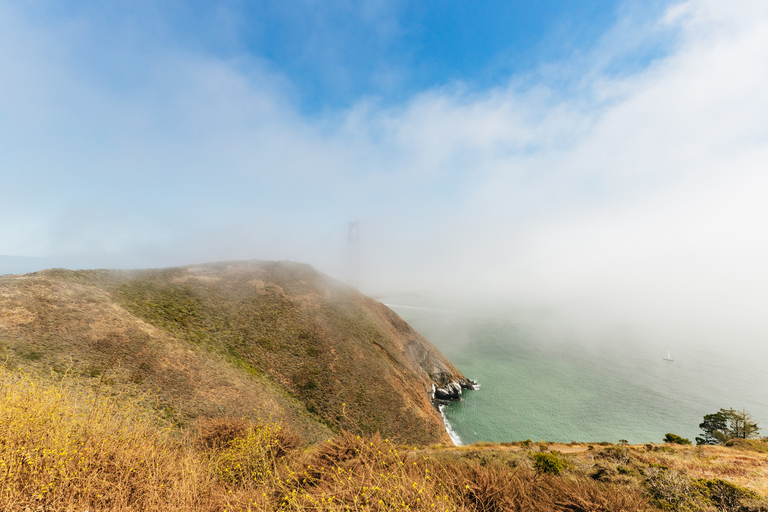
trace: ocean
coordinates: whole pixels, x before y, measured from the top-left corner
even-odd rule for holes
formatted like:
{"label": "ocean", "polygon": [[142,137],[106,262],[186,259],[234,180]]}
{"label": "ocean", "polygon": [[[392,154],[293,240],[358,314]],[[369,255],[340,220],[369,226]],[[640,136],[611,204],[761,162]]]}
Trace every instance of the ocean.
{"label": "ocean", "polygon": [[[762,428],[761,435],[768,435],[768,352],[763,348],[744,351],[732,346],[698,346],[694,343],[666,346],[657,341],[637,338],[619,331],[592,339],[577,336],[559,325],[555,329],[545,321],[515,320],[505,315],[473,314],[412,305],[417,301],[393,298],[385,302],[440,350],[465,376],[478,382],[479,391],[464,391],[463,400],[444,407],[444,416],[462,445],[481,441],[500,442],[525,440],[559,442],[617,442],[623,439],[633,444],[661,442],[667,431],[694,440],[700,433],[698,426],[704,415],[716,412],[721,408],[747,409]],[[668,353],[675,361],[664,360]]]}

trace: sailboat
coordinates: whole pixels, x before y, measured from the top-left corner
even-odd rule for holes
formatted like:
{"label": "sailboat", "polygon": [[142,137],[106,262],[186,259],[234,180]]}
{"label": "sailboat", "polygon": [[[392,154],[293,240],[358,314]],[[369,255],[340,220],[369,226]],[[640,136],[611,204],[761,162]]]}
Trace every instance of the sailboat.
{"label": "sailboat", "polygon": [[670,354],[670,353],[669,349],[666,357],[663,357],[664,360],[670,361],[674,361]]}

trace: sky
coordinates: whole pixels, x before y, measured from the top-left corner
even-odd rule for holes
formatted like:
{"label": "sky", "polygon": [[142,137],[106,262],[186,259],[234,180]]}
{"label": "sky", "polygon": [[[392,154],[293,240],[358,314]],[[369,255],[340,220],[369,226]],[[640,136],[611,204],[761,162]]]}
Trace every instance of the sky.
{"label": "sky", "polygon": [[768,279],[768,4],[763,0],[613,1],[519,0],[221,1],[0,1],[0,274],[50,268],[147,268],[236,259],[287,259],[306,262],[339,279],[348,278],[348,222],[359,225],[359,287],[371,294],[413,292],[567,308],[583,318],[654,323],[670,332],[703,335],[727,332],[739,339],[765,340]]}

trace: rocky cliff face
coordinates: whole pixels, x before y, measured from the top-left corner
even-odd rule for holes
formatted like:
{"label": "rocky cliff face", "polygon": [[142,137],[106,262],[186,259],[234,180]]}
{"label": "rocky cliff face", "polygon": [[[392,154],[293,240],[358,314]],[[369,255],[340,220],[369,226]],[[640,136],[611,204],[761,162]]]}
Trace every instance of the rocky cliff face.
{"label": "rocky cliff face", "polygon": [[49,368],[81,376],[85,381],[119,390],[154,389],[160,405],[176,423],[183,425],[197,417],[233,415],[289,422],[309,440],[321,439],[331,432],[346,429],[361,433],[377,432],[399,442],[424,444],[449,440],[434,401],[455,399],[472,384],[426,340],[386,306],[324,276],[307,265],[285,262],[229,262],[194,266],[130,272],[53,270],[22,276],[0,276],[0,356],[11,366]]}
{"label": "rocky cliff face", "polygon": [[369,298],[366,298],[366,306],[373,311],[377,312],[383,324],[388,324],[394,327],[395,331],[392,335],[397,338],[402,348],[403,355],[415,372],[428,375],[432,383],[431,394],[433,402],[461,400],[462,389],[474,389],[475,383],[465,377],[430,343],[414,330],[401,318],[389,308]]}

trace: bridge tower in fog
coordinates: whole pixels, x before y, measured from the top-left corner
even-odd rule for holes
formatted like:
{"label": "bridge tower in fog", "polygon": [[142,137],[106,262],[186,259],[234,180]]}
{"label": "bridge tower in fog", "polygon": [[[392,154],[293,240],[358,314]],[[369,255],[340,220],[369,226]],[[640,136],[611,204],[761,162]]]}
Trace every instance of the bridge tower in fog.
{"label": "bridge tower in fog", "polygon": [[359,226],[358,222],[349,221],[348,226],[348,284],[356,289],[359,285],[360,271],[360,239]]}

